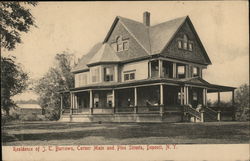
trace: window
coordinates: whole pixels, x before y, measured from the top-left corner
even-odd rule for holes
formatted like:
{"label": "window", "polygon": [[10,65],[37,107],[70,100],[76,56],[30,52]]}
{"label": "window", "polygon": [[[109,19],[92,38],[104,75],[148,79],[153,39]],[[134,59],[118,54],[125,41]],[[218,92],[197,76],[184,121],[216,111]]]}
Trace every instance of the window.
{"label": "window", "polygon": [[134,80],[135,78],[135,73],[130,73],[130,80]]}
{"label": "window", "polygon": [[113,102],[112,104],[113,98],[113,97],[112,93],[107,93],[107,107],[112,107],[112,106]]}
{"label": "window", "polygon": [[185,49],[186,51],[187,47],[187,42],[184,42],[183,45],[183,49]]}
{"label": "window", "polygon": [[123,50],[128,50],[129,48],[129,41],[127,40],[122,39],[122,38],[123,37],[119,36],[115,39],[117,40],[113,43],[111,45],[116,52],[125,51]]}
{"label": "window", "polygon": [[133,72],[128,72],[130,73],[125,73],[124,76],[124,81],[133,80],[135,79],[135,73]]}
{"label": "window", "polygon": [[182,46],[182,41],[179,40],[178,43],[178,48],[180,48],[181,50]]}
{"label": "window", "polygon": [[194,91],[193,94],[193,100],[196,101],[198,100],[197,92]]}
{"label": "window", "polygon": [[78,87],[86,85],[88,83],[87,80],[88,76],[87,78],[87,73],[78,73],[80,74],[76,74],[75,77],[75,86]]}
{"label": "window", "polygon": [[191,43],[188,44],[189,48],[188,47],[189,51],[192,51],[193,49],[193,44]]}
{"label": "window", "polygon": [[183,66],[178,66],[178,74],[184,74],[185,72],[185,67]]}
{"label": "window", "polygon": [[189,40],[187,35],[185,34],[184,33],[183,38],[181,38],[177,41],[178,45],[178,48],[181,49],[188,50],[189,51],[193,51],[193,42]]}
{"label": "window", "polygon": [[124,50],[128,50],[129,48],[129,42],[127,41],[125,41],[124,40],[123,45]]}
{"label": "window", "polygon": [[122,44],[118,44],[117,46],[117,50],[118,52],[123,51],[123,45]]}
{"label": "window", "polygon": [[94,68],[92,71],[92,81],[93,83],[98,82],[99,82],[99,68]]}
{"label": "window", "polygon": [[94,107],[98,108],[99,106],[99,94],[95,93],[97,94],[94,94]]}
{"label": "window", "polygon": [[199,73],[198,68],[198,67],[193,67],[193,76],[195,77],[199,75],[198,71]]}
{"label": "window", "polygon": [[114,67],[105,67],[104,70],[104,81],[108,81],[106,82],[110,81],[113,81],[114,73]]}
{"label": "window", "polygon": [[188,40],[187,35],[184,34],[183,39],[183,49],[187,50],[185,49],[187,49],[187,44]]}
{"label": "window", "polygon": [[185,66],[184,65],[180,65],[177,67],[177,71],[179,72],[177,72],[178,78],[185,78]]}
{"label": "window", "polygon": [[125,81],[129,80],[129,74],[124,74],[124,79]]}

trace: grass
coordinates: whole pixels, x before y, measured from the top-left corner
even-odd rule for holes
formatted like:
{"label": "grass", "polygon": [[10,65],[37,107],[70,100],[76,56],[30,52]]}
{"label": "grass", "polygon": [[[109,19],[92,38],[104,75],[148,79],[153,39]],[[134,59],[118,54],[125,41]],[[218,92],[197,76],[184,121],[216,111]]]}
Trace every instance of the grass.
{"label": "grass", "polygon": [[51,122],[18,122],[14,123],[9,123],[2,127],[2,141],[3,145],[114,145],[125,144],[123,145],[134,144],[208,144],[228,144],[249,143],[250,139],[249,130],[249,122],[217,122],[195,123],[104,123],[100,124],[94,123],[73,123]]}

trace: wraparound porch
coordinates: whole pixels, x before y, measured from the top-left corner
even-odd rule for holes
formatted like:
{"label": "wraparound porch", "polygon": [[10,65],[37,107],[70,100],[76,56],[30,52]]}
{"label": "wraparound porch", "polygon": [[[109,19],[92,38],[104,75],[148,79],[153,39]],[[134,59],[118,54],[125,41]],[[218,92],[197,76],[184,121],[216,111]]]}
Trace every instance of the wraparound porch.
{"label": "wraparound porch", "polygon": [[[178,113],[182,119],[180,120],[185,120],[186,114],[190,114],[189,118],[190,117],[194,117],[200,119],[200,121],[204,121],[204,111],[199,111],[197,116],[197,106],[202,106],[205,110],[206,116],[215,120],[220,120],[221,118],[219,109],[212,109],[207,106],[207,92],[213,92],[232,91],[232,99],[234,96],[234,88],[229,87],[226,89],[221,87],[225,86],[210,86],[202,84],[198,84],[183,82],[172,83],[160,82],[148,84],[144,84],[133,86],[114,87],[83,89],[75,90],[71,91],[71,107],[67,109],[61,105],[62,115],[105,115],[128,114],[155,114],[163,117],[172,113]],[[189,110],[186,112],[188,104]],[[219,100],[219,93],[218,98]]]}

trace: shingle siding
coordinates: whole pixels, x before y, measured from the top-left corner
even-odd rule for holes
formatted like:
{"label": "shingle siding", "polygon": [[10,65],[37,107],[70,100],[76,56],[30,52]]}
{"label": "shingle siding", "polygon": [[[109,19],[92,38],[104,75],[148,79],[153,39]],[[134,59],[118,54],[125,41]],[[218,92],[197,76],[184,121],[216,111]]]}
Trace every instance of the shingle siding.
{"label": "shingle siding", "polygon": [[116,41],[117,36],[122,36],[123,39],[129,39],[129,49],[124,51],[121,51],[116,53],[117,55],[122,61],[127,60],[128,60],[140,57],[146,56],[148,55],[146,51],[141,47],[135,39],[127,30],[119,20],[118,22],[112,33],[109,38],[107,42],[110,45]]}
{"label": "shingle siding", "polygon": [[[168,57],[175,58],[179,59],[193,62],[202,64],[207,63],[205,58],[204,55],[206,53],[203,53],[202,49],[195,36],[189,25],[186,21],[180,29],[178,33],[177,32],[174,38],[170,43],[168,47],[162,52],[163,54],[164,55]],[[193,50],[191,51],[186,50],[178,48],[178,42],[179,38],[183,38],[184,33],[185,34],[189,37],[187,38],[193,42]]]}

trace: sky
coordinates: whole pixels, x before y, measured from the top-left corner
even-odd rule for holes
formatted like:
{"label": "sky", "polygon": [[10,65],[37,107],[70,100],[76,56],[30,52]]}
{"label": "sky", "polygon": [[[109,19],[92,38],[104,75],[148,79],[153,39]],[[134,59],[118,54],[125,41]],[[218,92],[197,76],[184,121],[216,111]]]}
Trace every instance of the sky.
{"label": "sky", "polygon": [[[23,65],[25,71],[29,73],[31,79],[39,79],[44,75],[53,64],[53,59],[56,54],[64,51],[68,51],[76,55],[76,59],[87,53],[96,43],[102,42],[110,28],[116,16],[121,16],[142,22],[142,15],[145,10],[151,12],[151,24],[154,25],[172,19],[188,15],[192,22],[212,62],[203,74],[205,80],[211,83],[237,87],[242,84],[249,82],[249,54],[248,1],[204,1],[200,2],[196,1],[161,1],[155,2],[151,1],[139,2],[112,2],[41,2],[35,7],[31,7],[31,12],[36,20],[36,27],[32,27],[30,32],[22,34],[22,43],[17,45],[16,49],[10,52],[3,51],[3,54],[9,54],[17,56],[17,61]],[[37,98],[37,96],[31,91],[16,96],[15,99],[24,99]],[[221,98],[230,99],[228,94]]]}

